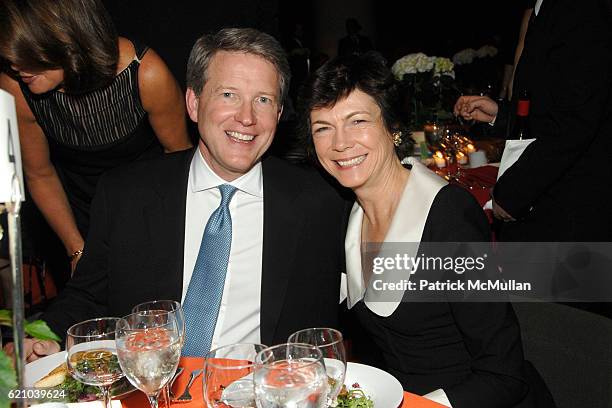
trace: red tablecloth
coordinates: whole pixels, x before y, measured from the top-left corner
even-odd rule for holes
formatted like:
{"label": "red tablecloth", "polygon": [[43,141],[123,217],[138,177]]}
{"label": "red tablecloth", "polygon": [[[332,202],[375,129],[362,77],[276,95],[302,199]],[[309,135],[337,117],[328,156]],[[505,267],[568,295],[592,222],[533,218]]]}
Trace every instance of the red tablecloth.
{"label": "red tablecloth", "polygon": [[[417,395],[405,392],[403,402],[400,408],[440,408],[444,406]],[[123,408],[149,408],[149,403],[145,396],[142,392],[136,391],[121,401]],[[197,381],[192,387],[190,392],[193,397],[192,401],[188,403],[181,403],[171,404],[176,408],[203,408],[202,388]],[[180,364],[185,368],[185,372],[189,373],[193,370],[203,367],[203,358],[182,358]],[[182,374],[175,383],[173,390],[176,392],[183,389],[189,379],[189,374]],[[397,408],[395,407],[374,407],[377,408]]]}

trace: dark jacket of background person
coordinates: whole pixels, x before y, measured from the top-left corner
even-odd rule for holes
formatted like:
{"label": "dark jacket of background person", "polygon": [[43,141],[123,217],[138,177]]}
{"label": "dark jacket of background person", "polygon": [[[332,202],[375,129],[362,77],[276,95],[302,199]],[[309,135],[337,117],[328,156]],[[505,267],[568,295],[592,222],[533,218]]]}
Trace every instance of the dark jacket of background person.
{"label": "dark jacket of background person", "polygon": [[[92,223],[84,254],[71,281],[42,317],[56,333],[63,334],[71,324],[93,317],[126,315],[134,305],[152,299],[172,299],[180,301],[182,292],[185,224],[186,200],[190,162],[193,156],[193,149],[153,160],[140,162],[108,173],[101,179],[92,207]],[[344,269],[343,228],[347,206],[335,190],[314,171],[291,165],[277,158],[270,157],[262,161],[264,185],[264,212],[261,299],[261,343],[266,344],[284,343],[291,333],[305,327],[336,327],[338,322],[340,273]]]}
{"label": "dark jacket of background person", "polygon": [[[587,0],[580,2],[569,0],[544,0],[541,8],[530,24],[515,79],[515,98],[523,89],[530,93],[530,135],[537,139],[524,152],[520,158],[499,180],[494,191],[495,201],[518,221],[504,223],[501,238],[510,241],[609,241],[612,232],[609,209],[612,184],[611,148],[612,138],[612,7],[608,0]],[[502,118],[508,114],[502,109],[497,117]]]}

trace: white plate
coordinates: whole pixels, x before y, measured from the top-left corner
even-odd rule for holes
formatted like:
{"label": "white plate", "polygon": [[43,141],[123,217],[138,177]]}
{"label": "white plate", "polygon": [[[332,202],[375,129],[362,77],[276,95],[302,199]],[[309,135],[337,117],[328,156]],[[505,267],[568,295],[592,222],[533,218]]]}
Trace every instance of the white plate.
{"label": "white plate", "polygon": [[33,387],[35,382],[36,382],[46,375],[60,364],[65,361],[66,355],[65,350],[57,353],[47,356],[25,365],[25,377],[24,382],[25,387]]}
{"label": "white plate", "polygon": [[399,407],[403,399],[403,388],[399,381],[393,376],[387,372],[371,366],[349,362],[347,365],[347,370],[344,384],[351,390],[353,383],[358,383],[363,391],[367,395],[372,399],[375,408],[395,408]]}
{"label": "white plate", "polygon": [[[46,375],[52,370],[66,360],[66,351],[63,351],[47,356],[25,365],[25,370],[24,387],[34,387],[34,383],[36,382]],[[113,387],[117,386],[121,386],[121,390],[119,395],[113,395],[113,398],[120,398],[136,390],[124,377],[123,378],[114,383]],[[111,393],[113,391],[111,386]]]}

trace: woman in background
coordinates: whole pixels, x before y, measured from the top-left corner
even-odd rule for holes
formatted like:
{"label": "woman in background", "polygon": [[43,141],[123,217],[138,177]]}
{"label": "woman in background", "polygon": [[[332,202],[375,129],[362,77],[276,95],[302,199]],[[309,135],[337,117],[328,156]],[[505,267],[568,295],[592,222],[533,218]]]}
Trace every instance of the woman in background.
{"label": "woman in background", "polygon": [[81,255],[89,224],[89,208],[99,177],[106,171],[120,165],[166,152],[181,150],[191,147],[186,128],[184,101],[181,89],[163,61],[155,52],[140,44],[118,36],[109,15],[99,0],[4,0],[0,5],[0,59],[4,73],[0,74],[0,87],[13,95],[16,100],[23,163],[30,194],[51,227],[62,241],[73,268]]}
{"label": "woman in background", "polygon": [[371,274],[362,264],[370,254],[364,252],[365,244],[404,243],[416,243],[421,255],[421,243],[458,242],[485,242],[490,240],[489,226],[483,211],[470,194],[461,188],[448,183],[414,159],[410,169],[404,168],[395,152],[395,147],[402,142],[396,84],[382,57],[374,53],[356,56],[336,57],[317,70],[301,92],[300,104],[305,136],[310,142],[322,167],[344,186],[352,189],[357,198],[351,213],[345,241],[347,272],[348,307],[359,328],[354,345],[356,353],[364,362],[380,367],[397,377],[405,388],[453,408],[494,407],[540,407],[549,405],[525,397],[530,389],[524,375],[525,367],[518,323],[509,303],[478,303],[441,301],[428,303],[410,302],[411,292],[401,293],[397,299],[377,298],[368,282]]}

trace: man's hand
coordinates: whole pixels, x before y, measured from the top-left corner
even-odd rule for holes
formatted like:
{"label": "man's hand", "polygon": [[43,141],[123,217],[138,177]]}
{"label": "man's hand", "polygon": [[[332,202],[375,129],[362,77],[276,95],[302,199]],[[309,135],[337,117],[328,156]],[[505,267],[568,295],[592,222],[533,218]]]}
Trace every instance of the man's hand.
{"label": "man's hand", "polygon": [[[24,353],[25,359],[27,363],[34,361],[42,357],[53,354],[60,351],[60,346],[57,342],[50,340],[41,340],[30,338],[25,338],[23,342]],[[7,355],[14,355],[14,343],[9,343],[4,346],[4,350]]]}
{"label": "man's hand", "polygon": [[498,111],[498,104],[490,98],[485,96],[461,96],[454,105],[454,113],[456,116],[460,116],[467,120],[475,120],[481,122],[490,123],[496,118]]}
{"label": "man's hand", "polygon": [[493,207],[493,212],[495,217],[505,222],[513,221],[517,220],[513,217],[500,206],[498,205],[494,199],[493,199],[492,203]]}

